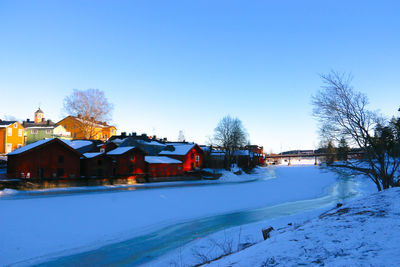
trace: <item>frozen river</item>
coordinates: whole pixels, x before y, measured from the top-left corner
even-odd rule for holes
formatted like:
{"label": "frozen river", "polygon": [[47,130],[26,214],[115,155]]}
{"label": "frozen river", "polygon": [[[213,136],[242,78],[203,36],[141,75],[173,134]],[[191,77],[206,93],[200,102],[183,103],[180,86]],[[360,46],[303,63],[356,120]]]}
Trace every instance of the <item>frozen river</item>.
{"label": "frozen river", "polygon": [[[131,266],[147,263],[194,240],[228,228],[333,205],[346,199],[355,197],[361,192],[373,191],[367,181],[345,177],[340,177],[334,173],[312,166],[300,167],[282,167],[262,168],[254,176],[254,180],[243,183],[222,183],[193,186],[181,184],[166,188],[149,188],[135,191],[89,192],[76,193],[69,195],[66,191],[62,194],[30,195],[22,194],[0,200],[0,212],[10,212],[16,219],[20,214],[22,221],[28,214],[13,210],[19,207],[32,215],[40,215],[40,219],[32,218],[30,231],[23,231],[27,235],[24,240],[22,234],[13,235],[2,230],[10,242],[8,247],[19,247],[19,254],[6,247],[7,243],[2,240],[0,246],[12,259],[3,263],[33,264],[51,266],[85,266],[89,265],[104,266]],[[36,213],[26,210],[32,207]],[[9,226],[6,219],[4,226]],[[33,251],[27,249],[34,246]],[[73,205],[78,205],[74,210]]]}

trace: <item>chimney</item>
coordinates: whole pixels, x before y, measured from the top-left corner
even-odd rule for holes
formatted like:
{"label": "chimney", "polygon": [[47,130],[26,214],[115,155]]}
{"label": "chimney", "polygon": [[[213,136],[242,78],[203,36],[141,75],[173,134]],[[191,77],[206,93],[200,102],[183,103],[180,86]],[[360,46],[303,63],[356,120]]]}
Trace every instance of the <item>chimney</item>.
{"label": "chimney", "polygon": [[153,135],[152,139],[156,140],[156,135]]}
{"label": "chimney", "polygon": [[136,132],[132,132],[132,136],[135,137],[137,136],[137,133]]}
{"label": "chimney", "polygon": [[126,137],[126,132],[121,132],[121,137]]}
{"label": "chimney", "polygon": [[43,117],[41,122],[45,122],[45,117],[44,119]]}
{"label": "chimney", "polygon": [[47,120],[47,125],[50,125],[50,120],[51,119]]}
{"label": "chimney", "polygon": [[30,121],[30,119],[28,117],[26,121],[29,123]]}

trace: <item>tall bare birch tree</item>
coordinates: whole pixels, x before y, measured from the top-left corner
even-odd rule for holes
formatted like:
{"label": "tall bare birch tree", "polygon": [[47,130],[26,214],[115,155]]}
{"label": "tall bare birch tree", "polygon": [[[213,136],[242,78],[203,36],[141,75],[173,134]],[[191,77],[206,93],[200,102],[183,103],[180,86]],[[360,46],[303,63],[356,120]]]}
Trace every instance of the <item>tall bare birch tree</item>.
{"label": "tall bare birch tree", "polygon": [[92,139],[95,134],[95,126],[100,123],[109,121],[111,118],[111,114],[113,106],[108,100],[105,96],[104,92],[98,89],[92,89],[82,90],[74,89],[71,95],[64,98],[64,110],[70,115],[77,117],[80,122],[78,126],[84,133],[86,139]]}

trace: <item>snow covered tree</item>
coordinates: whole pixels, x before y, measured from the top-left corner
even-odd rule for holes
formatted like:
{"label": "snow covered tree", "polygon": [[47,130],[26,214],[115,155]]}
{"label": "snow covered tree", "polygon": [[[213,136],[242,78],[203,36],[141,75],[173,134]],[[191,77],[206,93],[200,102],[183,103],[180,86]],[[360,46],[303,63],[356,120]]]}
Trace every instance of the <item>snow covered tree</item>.
{"label": "snow covered tree", "polygon": [[86,139],[92,139],[94,134],[95,124],[101,121],[106,123],[111,117],[111,113],[113,106],[108,100],[105,96],[104,92],[98,89],[92,89],[82,90],[74,89],[71,95],[64,98],[64,111],[70,115],[78,117],[80,120],[79,126],[84,133]]}
{"label": "snow covered tree", "polygon": [[354,147],[358,147],[364,154],[363,159],[334,165],[339,168],[345,168],[367,175],[376,185],[379,191],[386,189],[395,184],[395,179],[398,179],[398,171],[400,163],[400,158],[398,154],[398,145],[396,145],[395,137],[398,132],[399,120],[393,120],[389,123],[376,112],[371,111],[367,108],[368,102],[367,96],[359,92],[355,91],[351,85],[352,78],[348,75],[342,74],[335,72],[331,72],[330,74],[321,76],[323,83],[322,89],[312,98],[312,103],[314,107],[313,114],[319,123],[321,138],[326,139],[334,140],[338,143],[342,137]]}

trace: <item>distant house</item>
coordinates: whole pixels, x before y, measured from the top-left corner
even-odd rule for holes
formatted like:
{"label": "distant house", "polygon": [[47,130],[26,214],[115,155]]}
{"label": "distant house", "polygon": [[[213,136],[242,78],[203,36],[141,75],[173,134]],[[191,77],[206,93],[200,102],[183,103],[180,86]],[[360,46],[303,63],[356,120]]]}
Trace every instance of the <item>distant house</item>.
{"label": "distant house", "polygon": [[203,156],[204,152],[197,144],[191,143],[167,143],[168,146],[164,148],[165,149],[158,154],[161,156],[166,156],[182,161],[183,165],[183,171],[190,171],[195,169],[202,168],[203,162]]}
{"label": "distant house", "polygon": [[35,142],[39,140],[51,138],[71,139],[71,133],[66,131],[66,129],[61,125],[57,125],[50,120],[45,120],[43,111],[39,108],[34,115],[34,122],[28,119],[22,123],[22,124],[25,129],[25,143],[28,144]]}
{"label": "distant house", "polygon": [[107,141],[110,137],[116,135],[116,126],[111,126],[104,122],[98,122],[100,121],[93,122],[89,122],[80,116],[77,117],[73,116],[68,116],[57,123],[57,125],[61,125],[69,132],[71,132],[72,139],[86,139]]}
{"label": "distant house", "polygon": [[82,154],[84,156],[81,160],[81,176],[88,178],[94,178],[92,177],[99,178],[104,177],[108,178],[112,177],[113,173],[112,174],[113,166],[112,159],[102,152],[90,152]]}
{"label": "distant house", "polygon": [[119,147],[106,153],[110,157],[112,158],[113,162],[113,169],[112,173],[113,177],[131,178],[135,178],[138,176],[144,175],[145,171],[145,163],[144,159],[145,155],[145,152],[135,147]]}
{"label": "distant house", "polygon": [[60,139],[55,138],[53,139],[46,139],[35,142],[14,151],[8,154],[7,175],[10,178],[76,178],[80,177],[80,159],[83,155]]}
{"label": "distant house", "polygon": [[183,165],[181,161],[169,157],[161,156],[145,156],[146,169],[146,173],[151,177],[166,177],[183,175]]}
{"label": "distant house", "polygon": [[24,127],[17,121],[4,121],[0,120],[0,154],[6,154],[11,152],[23,146],[24,146]]}

